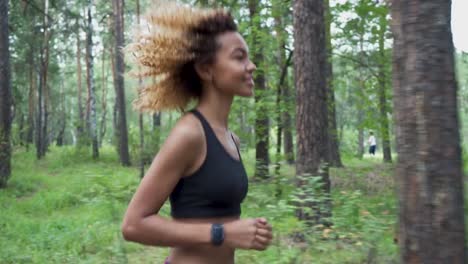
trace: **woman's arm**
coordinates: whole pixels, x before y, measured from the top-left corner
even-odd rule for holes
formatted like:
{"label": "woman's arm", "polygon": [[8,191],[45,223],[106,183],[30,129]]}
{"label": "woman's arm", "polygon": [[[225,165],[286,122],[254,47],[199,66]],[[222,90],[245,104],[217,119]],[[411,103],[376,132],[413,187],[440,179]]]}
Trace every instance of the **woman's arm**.
{"label": "woman's arm", "polygon": [[203,132],[201,126],[193,116],[184,116],[176,125],[168,137],[143,178],[127,209],[122,226],[122,232],[125,239],[131,241],[149,245],[162,246],[178,246],[194,244],[206,244],[210,243],[210,231],[211,225],[207,224],[191,224],[181,223],[161,217],[158,213],[160,209],[170,194],[181,177],[189,172],[195,164],[200,156],[205,152]]}

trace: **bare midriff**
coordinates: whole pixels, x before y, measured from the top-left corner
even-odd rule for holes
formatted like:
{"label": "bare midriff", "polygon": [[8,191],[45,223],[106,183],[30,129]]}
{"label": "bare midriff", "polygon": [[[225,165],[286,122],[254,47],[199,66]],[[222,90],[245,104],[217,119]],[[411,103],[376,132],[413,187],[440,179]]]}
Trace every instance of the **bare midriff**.
{"label": "bare midriff", "polygon": [[[171,248],[169,259],[170,264],[221,264],[219,263],[228,264],[234,264],[235,249],[234,249],[223,244],[224,245],[219,246],[209,245],[201,245],[185,247],[179,247]],[[210,218],[196,219],[180,219],[182,218],[172,219],[175,221],[186,223],[221,223],[223,224],[240,219],[237,215],[233,217]]]}

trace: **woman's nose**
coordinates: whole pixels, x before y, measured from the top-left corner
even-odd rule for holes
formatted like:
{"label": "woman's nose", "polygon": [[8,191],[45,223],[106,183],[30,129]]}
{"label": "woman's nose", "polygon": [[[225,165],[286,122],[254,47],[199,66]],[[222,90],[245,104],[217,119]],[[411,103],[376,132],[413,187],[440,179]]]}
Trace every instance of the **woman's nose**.
{"label": "woman's nose", "polygon": [[249,62],[246,68],[246,69],[248,72],[252,72],[256,70],[257,68],[255,64],[251,61],[249,59]]}

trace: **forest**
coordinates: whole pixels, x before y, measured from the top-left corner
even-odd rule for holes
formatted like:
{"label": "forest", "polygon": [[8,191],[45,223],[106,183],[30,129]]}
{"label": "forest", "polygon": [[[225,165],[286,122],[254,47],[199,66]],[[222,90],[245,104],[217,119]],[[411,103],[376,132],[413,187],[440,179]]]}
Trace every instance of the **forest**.
{"label": "forest", "polygon": [[[230,11],[248,45],[251,60],[256,64],[254,96],[250,98],[234,98],[229,117],[229,127],[240,139],[240,151],[249,179],[249,192],[242,205],[242,218],[262,216],[272,222],[274,237],[272,245],[266,251],[236,250],[236,263],[336,263],[468,263],[467,233],[468,213],[468,51],[454,48],[451,26],[452,0],[178,0],[190,6],[226,9]],[[0,263],[163,263],[169,252],[169,248],[144,246],[124,240],[121,233],[122,218],[131,198],[156,154],[184,111],[140,113],[132,107],[142,81],[130,74],[128,58],[122,50],[132,39],[135,27],[144,26],[146,10],[158,7],[158,0],[0,0]],[[170,218],[168,200],[159,213]],[[375,154],[369,152],[371,145],[376,145]]]}

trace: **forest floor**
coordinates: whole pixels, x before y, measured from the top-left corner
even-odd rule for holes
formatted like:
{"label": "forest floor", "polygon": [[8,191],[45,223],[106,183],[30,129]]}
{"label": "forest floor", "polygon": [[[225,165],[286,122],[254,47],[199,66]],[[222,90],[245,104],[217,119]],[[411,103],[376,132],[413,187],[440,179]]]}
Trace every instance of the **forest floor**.
{"label": "forest floor", "polygon": [[[169,250],[165,248],[146,247],[123,241],[120,231],[120,224],[126,207],[139,182],[138,171],[135,167],[123,168],[119,164],[112,147],[102,149],[100,158],[96,161],[88,158],[89,154],[71,147],[57,148],[53,146],[44,160],[36,161],[34,151],[16,150],[13,159],[13,173],[7,189],[0,191],[0,263],[162,263]],[[274,244],[264,252],[238,250],[236,254],[236,263],[328,263],[333,264],[356,263],[398,263],[398,248],[394,241],[396,230],[397,209],[392,164],[383,164],[380,157],[365,157],[361,160],[350,158],[344,160],[345,168],[331,168],[333,215],[331,219],[333,226],[329,228],[321,226],[309,227],[295,218],[293,204],[297,191],[294,185],[294,168],[283,165],[278,176],[267,182],[251,181],[248,195],[243,204],[243,217],[253,217],[264,216],[272,223],[275,234]],[[243,154],[249,176],[253,170],[253,151]],[[295,242],[291,236],[298,233],[305,234],[305,242]],[[169,210],[167,202],[160,212],[167,217]]]}

